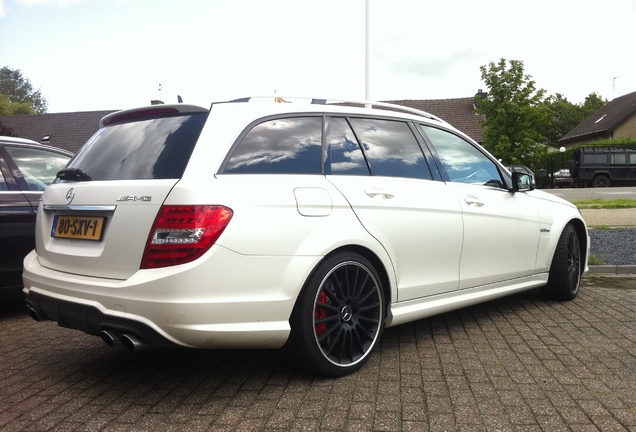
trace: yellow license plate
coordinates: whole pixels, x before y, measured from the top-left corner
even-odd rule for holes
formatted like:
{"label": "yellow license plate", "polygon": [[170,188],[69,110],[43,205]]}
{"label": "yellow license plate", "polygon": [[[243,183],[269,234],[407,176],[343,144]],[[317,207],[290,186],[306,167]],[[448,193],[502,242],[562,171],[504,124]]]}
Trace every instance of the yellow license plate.
{"label": "yellow license plate", "polygon": [[90,217],[68,216],[56,215],[54,218],[51,234],[52,237],[57,237],[79,239],[99,241],[101,240],[102,236],[104,217]]}

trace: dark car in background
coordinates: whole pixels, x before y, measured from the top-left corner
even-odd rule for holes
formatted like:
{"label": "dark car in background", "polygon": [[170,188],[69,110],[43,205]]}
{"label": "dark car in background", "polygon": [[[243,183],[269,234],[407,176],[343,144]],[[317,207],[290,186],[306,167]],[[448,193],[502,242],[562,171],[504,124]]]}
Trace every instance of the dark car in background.
{"label": "dark car in background", "polygon": [[21,296],[23,259],[34,247],[35,220],[37,209],[43,190],[55,179],[57,172],[64,168],[73,154],[65,150],[40,144],[34,141],[19,138],[0,136],[0,299]]}
{"label": "dark car in background", "polygon": [[561,169],[553,173],[553,177],[554,181],[553,180],[554,187],[574,187],[574,182],[570,174],[570,170],[566,168],[567,169]]}

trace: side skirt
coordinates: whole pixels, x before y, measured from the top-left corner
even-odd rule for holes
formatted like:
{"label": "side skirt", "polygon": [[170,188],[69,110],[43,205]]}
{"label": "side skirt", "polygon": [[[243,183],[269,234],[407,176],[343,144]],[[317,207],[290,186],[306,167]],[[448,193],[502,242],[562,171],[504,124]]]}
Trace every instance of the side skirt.
{"label": "side skirt", "polygon": [[385,326],[388,327],[395,326],[481,303],[517,293],[540,287],[546,284],[548,280],[548,272],[522,278],[461,290],[454,291],[438,295],[390,304]]}

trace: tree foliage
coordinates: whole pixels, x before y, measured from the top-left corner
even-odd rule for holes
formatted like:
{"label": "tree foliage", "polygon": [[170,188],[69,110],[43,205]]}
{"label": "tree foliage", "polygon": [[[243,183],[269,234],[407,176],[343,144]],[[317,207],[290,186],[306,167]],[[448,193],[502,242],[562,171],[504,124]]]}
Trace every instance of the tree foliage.
{"label": "tree foliage", "polygon": [[24,114],[24,106],[32,108],[31,113],[45,113],[48,107],[48,103],[39,90],[34,90],[30,80],[24,77],[19,69],[12,69],[6,66],[0,69],[0,95],[4,95],[5,100],[11,106],[14,114]]}
{"label": "tree foliage", "polygon": [[0,94],[0,115],[6,115],[29,114],[34,114],[35,112],[31,105],[27,103],[19,102],[10,102],[4,94]]}
{"label": "tree foliage", "polygon": [[482,123],[484,130],[484,145],[492,154],[508,163],[530,165],[529,160],[538,153],[546,150],[537,144],[546,142],[546,138],[542,133],[541,125],[545,124],[550,114],[544,101],[545,90],[536,88],[531,76],[524,74],[524,66],[522,61],[516,60],[507,61],[503,58],[497,63],[492,62],[488,65],[480,67],[482,79],[488,87],[488,96],[483,99],[476,97],[477,112],[486,116]]}
{"label": "tree foliage", "polygon": [[478,94],[475,99],[478,113],[484,115],[486,119],[481,122],[484,129],[484,146],[494,155],[507,163],[522,164],[530,166],[546,157],[549,146],[557,147],[559,139],[605,105],[608,102],[596,93],[590,93],[582,104],[572,104],[562,94],[546,97],[545,89],[537,89],[530,75],[525,74],[523,62],[518,60],[508,61],[502,58],[498,63],[492,62],[480,68],[482,79],[488,87],[487,97],[483,99]]}
{"label": "tree foliage", "polygon": [[557,93],[556,95],[548,97],[545,102],[546,106],[550,113],[549,117],[546,119],[546,123],[542,126],[541,133],[545,136],[547,145],[558,146],[558,140],[581,123],[588,117],[605,105],[608,102],[595,92],[588,95],[582,104],[574,104],[570,102],[561,94]]}

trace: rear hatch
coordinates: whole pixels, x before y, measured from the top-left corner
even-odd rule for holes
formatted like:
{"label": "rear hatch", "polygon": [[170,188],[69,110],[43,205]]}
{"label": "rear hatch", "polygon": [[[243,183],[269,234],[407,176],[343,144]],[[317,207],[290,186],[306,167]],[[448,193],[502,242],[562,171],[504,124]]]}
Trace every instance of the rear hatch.
{"label": "rear hatch", "polygon": [[39,207],[36,228],[36,249],[40,263],[45,267],[73,274],[114,279],[126,279],[139,270],[149,234],[163,203],[173,187],[181,178],[210,111],[203,108],[186,105],[163,105],[114,113],[102,119],[99,130],[82,148],[66,168],[58,174],[58,179],[45,190]]}

